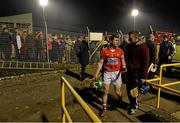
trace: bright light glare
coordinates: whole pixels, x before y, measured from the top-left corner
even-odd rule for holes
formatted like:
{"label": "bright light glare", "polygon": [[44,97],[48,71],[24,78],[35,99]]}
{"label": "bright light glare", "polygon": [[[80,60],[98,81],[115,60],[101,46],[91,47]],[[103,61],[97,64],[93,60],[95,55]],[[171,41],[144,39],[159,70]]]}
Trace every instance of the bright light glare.
{"label": "bright light glare", "polygon": [[43,6],[47,6],[48,2],[48,0],[39,0],[40,5]]}
{"label": "bright light glare", "polygon": [[136,9],[133,9],[131,15],[133,16],[137,16],[139,13],[140,12]]}

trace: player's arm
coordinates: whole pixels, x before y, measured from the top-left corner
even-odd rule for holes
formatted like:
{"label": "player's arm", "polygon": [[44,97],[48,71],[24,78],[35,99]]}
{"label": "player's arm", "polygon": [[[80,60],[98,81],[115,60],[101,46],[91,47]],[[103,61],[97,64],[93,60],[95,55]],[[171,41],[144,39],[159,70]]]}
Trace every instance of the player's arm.
{"label": "player's arm", "polygon": [[102,57],[98,63],[98,67],[96,71],[96,73],[94,77],[96,78],[94,79],[97,79],[101,69],[103,65],[104,59],[103,61]]}

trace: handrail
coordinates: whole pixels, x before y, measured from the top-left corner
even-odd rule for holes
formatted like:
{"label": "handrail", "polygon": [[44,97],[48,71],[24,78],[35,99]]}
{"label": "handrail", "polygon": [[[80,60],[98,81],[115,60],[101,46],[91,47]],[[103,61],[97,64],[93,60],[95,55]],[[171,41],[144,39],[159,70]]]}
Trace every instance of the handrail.
{"label": "handrail", "polygon": [[179,66],[180,64],[180,63],[174,63],[170,64],[162,64],[161,67],[165,67],[172,66]]}
{"label": "handrail", "polygon": [[164,86],[169,86],[173,85],[180,84],[180,81],[176,81],[178,82],[173,82],[161,85]]}
{"label": "handrail", "polygon": [[[163,86],[165,85],[160,85],[153,83],[149,82],[151,81],[146,80],[147,83],[152,85],[166,90],[171,91],[175,93],[180,94],[180,91],[167,87]],[[176,84],[177,84],[177,83],[176,82]],[[178,82],[178,84],[179,84],[179,83]]]}
{"label": "handrail", "polygon": [[65,122],[65,116],[66,116],[68,121],[71,122],[73,121],[69,121],[70,117],[68,120],[69,114],[64,112],[65,110],[64,111],[65,107],[65,92],[64,85],[66,85],[71,92],[80,104],[85,112],[87,113],[90,118],[93,122],[101,122],[101,121],[89,107],[85,102],[74,89],[64,77],[62,75],[61,80],[61,84],[62,88],[61,86],[62,91],[61,89],[62,93],[62,106],[63,108],[64,106],[63,111],[62,121]]}
{"label": "handrail", "polygon": [[[156,78],[152,79],[145,80],[147,81],[145,82],[154,86],[158,87],[158,91],[157,100],[156,107],[159,108],[160,104],[160,98],[161,88],[164,89],[168,90],[169,91],[173,92],[177,94],[180,94],[180,91],[172,88],[167,87],[165,86],[177,85],[175,84],[180,84],[180,81],[173,82],[165,84],[162,84],[162,73],[163,67],[178,66],[180,66],[180,63],[174,63],[170,64],[164,64],[160,66],[160,75],[159,73],[160,76]],[[159,81],[159,83],[157,84],[152,82],[154,81]]]}

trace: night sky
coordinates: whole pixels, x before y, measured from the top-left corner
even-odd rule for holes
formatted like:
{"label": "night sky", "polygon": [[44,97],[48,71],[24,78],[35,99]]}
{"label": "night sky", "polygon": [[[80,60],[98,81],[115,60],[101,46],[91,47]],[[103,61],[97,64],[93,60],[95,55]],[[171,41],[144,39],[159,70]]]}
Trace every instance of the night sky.
{"label": "night sky", "polygon": [[[67,25],[72,27],[83,28],[87,26],[93,31],[107,31],[114,32],[118,29],[124,31],[122,32],[127,32],[133,29],[133,17],[131,17],[131,11],[133,7],[139,9],[140,13],[136,20],[136,27],[138,30],[147,32],[149,29],[149,25],[151,24],[153,28],[158,28],[176,32],[180,32],[180,14],[178,0],[170,0],[172,1],[164,0],[49,0],[49,4],[46,8],[46,15],[48,26],[52,28],[61,28],[62,25]],[[0,17],[12,15],[32,12],[33,14],[34,26],[41,26],[40,23],[42,23],[42,9],[39,5],[39,0],[2,0],[0,6]]]}

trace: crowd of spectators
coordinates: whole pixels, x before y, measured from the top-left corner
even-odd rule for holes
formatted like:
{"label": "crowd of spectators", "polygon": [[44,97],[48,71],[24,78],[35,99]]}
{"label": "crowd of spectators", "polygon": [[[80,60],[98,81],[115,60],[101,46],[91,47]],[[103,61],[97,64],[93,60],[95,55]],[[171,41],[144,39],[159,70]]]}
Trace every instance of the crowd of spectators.
{"label": "crowd of spectators", "polygon": [[[34,32],[27,30],[15,28],[13,32],[10,32],[8,28],[6,27],[5,26],[0,34],[0,60],[8,60],[29,61],[47,61],[48,57],[46,56],[49,56],[49,60],[50,62],[61,63],[79,63],[77,55],[79,51],[79,47],[83,39],[83,34],[81,35],[75,35],[66,33],[62,33],[60,32],[56,34],[48,32],[47,38],[46,42],[45,37],[42,31],[38,31]],[[93,48],[94,50],[98,44],[97,42],[92,42],[90,45],[91,50],[89,51],[93,52]],[[98,62],[97,61],[96,55],[91,59],[94,59],[94,62]],[[48,49],[48,54],[47,52]]]}

